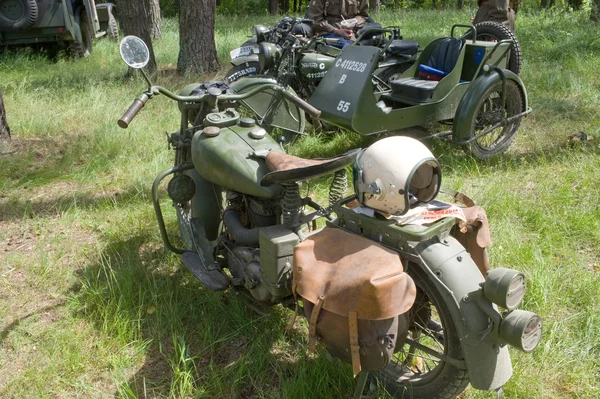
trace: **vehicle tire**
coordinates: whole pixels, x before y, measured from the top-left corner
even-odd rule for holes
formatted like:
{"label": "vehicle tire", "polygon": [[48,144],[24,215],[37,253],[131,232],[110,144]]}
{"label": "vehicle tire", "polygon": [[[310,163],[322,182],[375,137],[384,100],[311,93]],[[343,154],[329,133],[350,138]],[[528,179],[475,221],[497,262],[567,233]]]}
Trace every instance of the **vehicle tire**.
{"label": "vehicle tire", "polygon": [[395,79],[407,70],[413,65],[414,61],[410,62],[406,62],[401,64],[394,65],[386,68],[381,68],[379,71],[375,70],[375,75],[380,79],[386,83],[389,84],[390,81]]}
{"label": "vehicle tire", "polygon": [[[468,386],[469,380],[467,371],[439,359],[405,343],[403,347],[395,353],[391,362],[382,370],[374,373],[374,377],[394,398],[413,398],[446,399],[456,397]],[[417,264],[409,263],[408,273],[413,279],[417,288],[417,295],[414,306],[407,312],[410,338],[436,351],[452,358],[462,360],[463,356],[458,333],[448,309],[436,287],[423,270]]]}
{"label": "vehicle tire", "polygon": [[[474,137],[494,124],[499,122],[504,117],[508,118],[522,112],[523,108],[523,99],[520,88],[514,80],[507,80],[506,91],[506,106],[502,110],[501,98],[502,84],[501,80],[488,88],[478,101],[471,125],[470,138]],[[471,153],[476,157],[480,159],[488,159],[504,152],[514,140],[520,125],[520,117],[504,126],[500,126],[491,132],[470,143],[468,147]]]}
{"label": "vehicle tire", "polygon": [[515,35],[506,27],[500,23],[491,21],[484,21],[475,25],[477,32],[477,40],[488,41],[497,41],[507,39],[513,40],[513,45],[511,45],[511,54],[508,63],[508,69],[519,76],[522,68],[522,53],[520,45]]}
{"label": "vehicle tire", "polygon": [[258,75],[260,72],[260,66],[259,62],[255,61],[251,61],[237,66],[235,66],[228,71],[224,79],[227,84],[231,84],[241,78],[247,76]]}
{"label": "vehicle tire", "polygon": [[5,31],[10,32],[23,30],[31,27],[38,21],[38,8],[36,0],[0,0],[0,31]]}
{"label": "vehicle tire", "polygon": [[69,47],[71,55],[75,57],[86,57],[90,55],[92,51],[92,38],[90,25],[87,16],[85,9],[82,9],[78,20],[81,32],[82,42],[74,40],[69,43]]}
{"label": "vehicle tire", "polygon": [[119,40],[119,34],[118,25],[116,20],[114,16],[110,15],[106,32],[107,37],[112,41],[114,41],[118,42]]}

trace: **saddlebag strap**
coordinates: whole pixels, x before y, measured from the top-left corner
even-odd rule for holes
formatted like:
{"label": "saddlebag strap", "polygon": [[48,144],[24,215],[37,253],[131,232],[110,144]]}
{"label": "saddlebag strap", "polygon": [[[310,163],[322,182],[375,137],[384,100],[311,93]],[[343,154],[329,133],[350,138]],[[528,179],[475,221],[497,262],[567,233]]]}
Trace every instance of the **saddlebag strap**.
{"label": "saddlebag strap", "polygon": [[288,330],[292,330],[298,313],[298,308],[297,291],[296,293],[297,286],[297,282],[295,279],[292,284],[292,293],[294,300],[295,306],[293,315],[285,329]]}
{"label": "saddlebag strap", "polygon": [[446,188],[441,188],[440,191],[441,192],[451,196],[452,197],[457,201],[463,203],[465,206],[470,207],[474,207],[475,205],[474,201],[470,198],[464,194],[454,190]]}
{"label": "saddlebag strap", "polygon": [[317,327],[317,322],[320,311],[324,302],[325,296],[321,295],[318,299],[312,311],[309,321],[309,341],[308,346],[309,344],[308,352],[312,354],[315,350],[317,335],[316,331]]}
{"label": "saddlebag strap", "polygon": [[358,320],[356,311],[350,311],[348,315],[350,344],[352,364],[353,370],[353,374],[355,378],[361,370],[360,354],[359,350],[358,333]]}

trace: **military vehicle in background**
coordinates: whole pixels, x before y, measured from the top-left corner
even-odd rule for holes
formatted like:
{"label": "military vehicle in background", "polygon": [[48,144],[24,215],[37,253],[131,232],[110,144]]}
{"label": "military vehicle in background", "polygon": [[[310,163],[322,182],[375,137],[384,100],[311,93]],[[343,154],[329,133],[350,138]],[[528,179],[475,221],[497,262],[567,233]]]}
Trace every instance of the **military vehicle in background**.
{"label": "military vehicle in background", "polygon": [[113,12],[115,8],[112,3],[102,3],[96,5],[94,0],[0,0],[0,46],[37,45],[44,45],[51,53],[65,46],[73,56],[86,57],[92,52],[92,39],[106,36],[113,40],[118,41],[118,26]]}

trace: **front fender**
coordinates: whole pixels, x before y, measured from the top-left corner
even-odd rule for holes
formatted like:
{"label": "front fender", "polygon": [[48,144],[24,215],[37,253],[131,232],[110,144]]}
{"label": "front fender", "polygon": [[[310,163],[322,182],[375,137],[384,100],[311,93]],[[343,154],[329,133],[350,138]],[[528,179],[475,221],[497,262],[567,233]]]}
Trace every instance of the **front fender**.
{"label": "front fender", "polygon": [[[470,138],[471,130],[471,126],[478,103],[488,87],[498,82],[502,81],[502,76],[492,68],[490,71],[479,76],[472,82],[462,98],[457,108],[453,123],[453,141],[464,142]],[[524,85],[519,76],[508,70],[502,70],[506,79],[515,81],[520,89],[523,100],[523,107],[522,112],[525,112],[529,107],[527,93]]]}
{"label": "front fender", "polygon": [[476,301],[470,300],[469,295],[481,290],[480,284],[484,282],[483,276],[464,247],[454,237],[448,237],[442,242],[436,239],[421,242],[415,248],[423,261],[423,268],[433,281],[444,298],[460,337],[462,350],[468,371],[471,384],[474,388],[482,390],[493,390],[503,386],[510,378],[512,374],[512,366],[507,346],[501,346],[493,334],[489,334],[491,321],[487,314],[480,308]]}
{"label": "front fender", "polygon": [[[237,66],[245,64],[251,62],[259,62],[259,60],[257,52],[253,51],[253,53],[247,56],[243,56],[234,58],[230,62],[233,66]],[[255,39],[250,39],[243,43],[240,47],[252,46],[254,49],[258,49],[258,45]]]}
{"label": "front fender", "polygon": [[237,57],[231,60],[230,63],[234,66],[244,65],[245,64],[251,62],[259,62],[258,54],[250,54],[252,55]]}

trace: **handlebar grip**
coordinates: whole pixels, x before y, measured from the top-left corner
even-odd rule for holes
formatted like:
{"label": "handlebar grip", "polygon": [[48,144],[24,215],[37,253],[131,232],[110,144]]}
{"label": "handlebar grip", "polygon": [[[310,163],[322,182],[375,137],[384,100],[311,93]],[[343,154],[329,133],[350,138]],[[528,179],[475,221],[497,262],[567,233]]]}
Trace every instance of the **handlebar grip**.
{"label": "handlebar grip", "polygon": [[308,103],[297,96],[295,96],[286,92],[283,92],[287,94],[285,97],[293,103],[295,104],[306,112],[310,115],[315,118],[319,118],[321,114],[321,111],[317,109]]}
{"label": "handlebar grip", "polygon": [[129,125],[133,119],[142,108],[145,104],[145,102],[138,98],[133,101],[133,102],[129,108],[118,121],[118,126],[124,129],[128,128]]}

